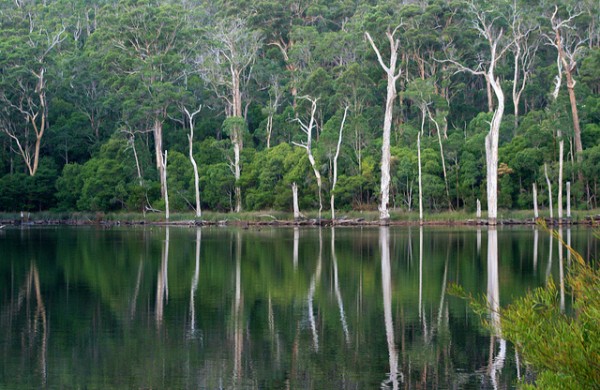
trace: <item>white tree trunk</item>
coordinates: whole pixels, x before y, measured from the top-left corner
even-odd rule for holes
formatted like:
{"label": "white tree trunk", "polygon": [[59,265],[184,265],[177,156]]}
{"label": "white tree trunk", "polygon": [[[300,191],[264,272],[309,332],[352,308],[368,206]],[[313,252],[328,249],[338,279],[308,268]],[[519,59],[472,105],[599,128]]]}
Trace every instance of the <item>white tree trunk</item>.
{"label": "white tree trunk", "polygon": [[447,173],[443,148],[442,137],[439,124],[434,118],[431,113],[432,112],[427,108],[427,112],[430,119],[434,124],[436,128],[439,146],[440,148],[440,154],[442,163],[443,173],[448,204],[449,210],[453,209],[452,208],[452,204],[450,199],[449,190],[449,186],[447,177]]}
{"label": "white tree trunk", "polygon": [[236,136],[236,140],[233,142],[234,152],[234,165],[235,187],[235,212],[239,213],[242,209],[241,202],[241,189],[239,184],[239,180],[241,176],[240,155],[241,145]]}
{"label": "white tree trunk", "polygon": [[497,221],[497,200],[498,160],[498,155],[499,133],[505,106],[504,99],[504,94],[500,84],[500,80],[494,78],[494,67],[491,66],[486,76],[489,80],[494,91],[498,102],[498,106],[495,111],[490,126],[490,130],[485,140],[486,154],[487,186],[488,212],[488,223],[492,226],[496,225]]}
{"label": "white tree trunk", "polygon": [[294,221],[298,221],[300,219],[301,215],[299,208],[298,201],[298,188],[296,183],[294,182],[292,185],[293,205]]}
{"label": "white tree trunk", "polygon": [[335,219],[335,189],[337,182],[338,169],[337,164],[338,159],[341,147],[343,132],[343,130],[347,115],[347,112],[349,108],[347,105],[344,110],[344,115],[340,127],[338,141],[335,155],[333,161],[333,181],[331,191],[330,205],[331,211],[331,217],[333,222]]}
{"label": "white tree trunk", "polygon": [[532,184],[533,196],[533,200],[534,214],[534,218],[537,220],[539,217],[538,207],[537,196],[537,188],[536,183],[534,183]]}
{"label": "white tree trunk", "polygon": [[155,147],[156,164],[158,171],[160,180],[161,190],[161,195],[164,199],[166,192],[166,188],[165,175],[164,170],[165,164],[163,160],[163,123],[158,119],[154,119],[153,132]]}
{"label": "white tree trunk", "polygon": [[381,223],[388,224],[390,216],[388,208],[391,177],[390,172],[390,164],[391,156],[390,147],[391,129],[393,117],[393,106],[396,95],[396,83],[401,74],[401,67],[396,71],[399,45],[399,40],[393,38],[397,30],[397,27],[393,32],[387,31],[386,33],[390,46],[390,57],[389,66],[386,66],[379,51],[368,32],[365,35],[375,52],[381,67],[384,69],[387,75],[387,91],[383,130],[381,168],[381,196],[379,210]]}
{"label": "white tree trunk", "polygon": [[478,222],[479,223],[481,219],[481,203],[479,199],[477,199],[476,202],[476,215]]}
{"label": "white tree trunk", "polygon": [[305,149],[314,174],[317,181],[318,188],[319,206],[318,218],[320,221],[322,214],[322,179],[312,152],[312,131],[315,125],[315,114],[317,106],[317,102],[318,98],[314,99],[308,96],[302,97],[311,102],[311,113],[308,125],[304,123],[299,119],[297,119],[306,135],[307,135],[307,139],[306,143],[299,143],[293,142],[294,145],[299,146]]}
{"label": "white tree trunk", "polygon": [[552,221],[553,217],[553,211],[552,192],[552,187],[551,182],[549,178],[547,169],[547,165],[545,162],[544,167],[544,171],[548,189],[549,205],[550,218]]}
{"label": "white tree trunk", "polygon": [[201,106],[196,112],[190,113],[185,107],[184,110],[188,119],[188,123],[190,128],[190,133],[188,134],[189,148],[189,158],[194,170],[194,184],[195,194],[196,206],[195,210],[196,218],[201,218],[200,192],[199,191],[199,176],[197,164],[194,158],[193,153],[194,122],[194,116],[200,112]]}
{"label": "white tree trunk", "polygon": [[421,155],[421,151],[420,134],[418,134],[417,142],[418,156],[418,174],[419,196],[419,220],[421,225],[423,222],[423,204],[422,197],[423,199],[422,188],[422,176]]}
{"label": "white tree trunk", "polygon": [[163,175],[162,180],[164,183],[164,189],[165,211],[165,217],[168,222],[169,218],[169,201],[168,197],[167,178],[167,155],[168,151],[166,150],[165,149],[164,156],[162,169],[162,173]]}
{"label": "white tree trunk", "polygon": [[570,219],[571,217],[571,207],[570,182],[566,182],[567,200],[567,218]]}
{"label": "white tree trunk", "polygon": [[559,161],[558,184],[557,208],[558,218],[558,224],[561,225],[563,216],[563,198],[562,194],[563,190],[563,165],[564,145],[564,141],[561,137],[560,130],[558,133],[559,138],[561,138],[559,142]]}

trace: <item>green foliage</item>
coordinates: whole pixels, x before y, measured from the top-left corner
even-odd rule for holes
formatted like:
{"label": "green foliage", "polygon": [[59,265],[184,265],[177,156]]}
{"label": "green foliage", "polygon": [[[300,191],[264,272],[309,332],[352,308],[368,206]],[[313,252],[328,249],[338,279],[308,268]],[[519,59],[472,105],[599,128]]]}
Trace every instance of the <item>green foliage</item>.
{"label": "green foliage", "polygon": [[[303,138],[295,119],[308,110],[303,94],[318,98],[313,148],[323,179],[324,197],[332,184],[331,163],[344,106],[349,108],[339,160],[338,207],[343,208],[376,208],[382,128],[387,80],[375,53],[364,38],[365,30],[371,34],[384,60],[390,57],[386,33],[396,29],[402,73],[397,85],[392,136],[392,187],[394,206],[411,208],[416,188],[416,135],[423,125],[423,174],[427,175],[425,207],[433,210],[447,207],[435,120],[440,125],[452,209],[474,209],[476,199],[485,200],[485,139],[493,113],[489,112],[485,79],[457,71],[447,57],[474,68],[489,61],[487,43],[472,26],[473,15],[463,2],[328,2],[320,0],[299,6],[292,1],[221,2],[217,4],[114,0],[91,7],[85,2],[4,2],[0,7],[0,146],[0,209],[75,208],[82,196],[81,207],[102,210],[129,208],[137,210],[156,200],[156,141],[172,153],[172,207],[187,210],[190,197],[190,167],[175,151],[187,156],[187,127],[181,107],[205,107],[195,119],[194,154],[204,177],[202,191],[213,193],[204,206],[228,209],[227,190],[213,188],[206,172],[218,175],[217,186],[224,185],[231,152],[231,139],[243,141],[241,186],[247,208],[289,208],[291,182],[298,182],[303,207],[316,207],[316,184],[305,159],[294,147],[270,154],[266,149],[267,118],[272,116],[271,147]],[[519,119],[513,122],[511,94],[514,54],[510,50],[498,61],[496,72],[506,95],[506,110],[500,133],[500,161],[514,171],[499,184],[500,207],[531,207],[531,183],[544,181],[539,168],[546,162],[553,168],[558,158],[558,129],[566,143],[564,176],[571,179],[574,208],[594,207],[598,198],[599,159],[594,156],[600,139],[600,48],[592,35],[596,12],[588,5],[587,11],[573,19],[572,32],[590,43],[579,52],[573,78],[582,131],[583,163],[571,155],[573,131],[569,96],[564,84],[556,100],[550,97],[556,73],[556,50],[547,44],[539,47],[521,99]],[[46,115],[40,153],[48,169],[39,183],[22,177],[26,158],[34,154],[34,124],[24,113],[35,114],[36,125]],[[547,6],[521,1],[516,3],[521,23],[541,26],[530,38],[551,33]],[[508,19],[510,2],[495,3],[474,2],[475,7],[486,12],[509,41],[513,32]],[[231,72],[239,73],[242,111],[231,117]],[[126,133],[129,144],[112,157],[100,151],[118,134]],[[573,2],[558,2],[560,17],[567,17]],[[48,185],[52,169],[63,173],[56,187]],[[90,177],[107,173],[121,178],[113,181]],[[137,178],[133,146],[138,156],[141,180]],[[278,90],[278,107],[272,107],[274,90]],[[90,191],[104,191],[100,199]],[[78,167],[62,168],[76,162]]]}
{"label": "green foliage", "polygon": [[[536,387],[543,388],[578,389],[597,388],[600,384],[600,268],[584,260],[580,254],[575,251],[564,242],[559,232],[551,232],[570,253],[571,267],[566,283],[573,299],[573,310],[566,312],[560,303],[559,290],[551,278],[545,287],[537,288],[500,311],[502,337],[512,342],[527,363],[537,371]],[[490,311],[486,302],[472,297],[459,286],[454,285],[449,289],[449,293],[469,300],[474,311],[483,317]]]}

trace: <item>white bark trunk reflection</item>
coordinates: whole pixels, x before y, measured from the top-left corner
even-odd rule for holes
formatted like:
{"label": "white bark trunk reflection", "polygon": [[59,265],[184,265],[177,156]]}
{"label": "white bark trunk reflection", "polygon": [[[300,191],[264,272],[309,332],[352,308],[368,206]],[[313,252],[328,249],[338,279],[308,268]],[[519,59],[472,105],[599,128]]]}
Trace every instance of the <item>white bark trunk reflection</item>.
{"label": "white bark trunk reflection", "polygon": [[563,248],[563,231],[561,226],[558,230],[558,246],[559,268],[559,279],[560,301],[560,309],[563,313],[565,309],[565,283],[564,279]]}
{"label": "white bark trunk reflection", "polygon": [[487,294],[488,304],[490,311],[490,321],[494,333],[491,337],[490,346],[492,350],[494,346],[494,341],[497,336],[500,337],[498,341],[499,347],[498,353],[490,364],[489,371],[490,378],[494,389],[498,389],[498,376],[503,367],[506,356],[506,341],[501,338],[500,306],[499,285],[498,252],[498,242],[497,231],[493,226],[488,231],[488,248],[487,271],[488,282],[487,283]]}
{"label": "white bark trunk reflection", "polygon": [[381,256],[382,284],[384,311],[384,315],[389,357],[389,378],[382,383],[382,388],[388,388],[390,383],[392,389],[397,390],[399,387],[399,377],[402,381],[402,377],[398,369],[398,354],[395,343],[392,310],[392,293],[391,270],[389,243],[389,228],[383,226],[379,228],[379,240]]}
{"label": "white bark trunk reflection", "polygon": [[308,307],[308,312],[309,320],[313,337],[313,342],[315,351],[319,351],[319,342],[313,305],[314,296],[316,288],[316,285],[320,278],[322,267],[322,231],[319,227],[319,252],[318,254],[316,270],[311,280],[307,299]]}
{"label": "white bark trunk reflection", "polygon": [[156,319],[157,327],[161,328],[164,314],[164,306],[168,299],[168,270],[169,248],[169,227],[165,227],[165,240],[162,251],[161,265],[158,274],[157,281],[156,304]]}
{"label": "white bark trunk reflection", "polygon": [[293,240],[293,263],[294,271],[296,271],[298,267],[299,244],[299,229],[298,227],[294,227]]}
{"label": "white bark trunk reflection", "polygon": [[534,227],[534,238],[533,257],[533,267],[534,273],[537,269],[538,257],[538,246],[539,236],[538,229]]}
{"label": "white bark trunk reflection", "polygon": [[349,344],[350,342],[348,327],[345,315],[344,307],[339,285],[339,280],[337,262],[337,257],[335,251],[335,228],[332,228],[331,235],[331,249],[333,266],[334,274],[334,286],[336,298],[338,306],[340,313],[340,318],[345,338],[346,343]]}
{"label": "white bark trunk reflection", "polygon": [[[422,298],[423,280],[423,228],[421,225],[419,228],[419,306],[418,311],[419,319],[422,320],[423,310]],[[425,323],[424,324],[425,327]]]}
{"label": "white bark trunk reflection", "polygon": [[554,236],[550,235],[549,252],[548,263],[546,271],[546,283],[547,283],[551,275],[552,262],[553,258],[553,237]]}
{"label": "white bark trunk reflection", "polygon": [[196,330],[195,327],[195,295],[197,290],[199,279],[200,258],[201,238],[201,229],[197,227],[196,234],[196,241],[195,264],[195,269],[191,284],[190,295],[190,337],[195,337]]}
{"label": "white bark trunk reflection", "polygon": [[233,318],[234,332],[233,330],[234,346],[234,354],[233,377],[234,388],[237,387],[237,384],[242,376],[242,364],[243,342],[243,300],[241,282],[241,261],[242,239],[239,230],[236,235],[236,240],[235,257],[236,261],[235,272],[235,297]]}
{"label": "white bark trunk reflection", "polygon": [[136,281],[136,287],[135,287],[133,296],[131,300],[130,309],[130,318],[133,319],[135,315],[137,304],[137,298],[138,298],[141,281],[143,274],[143,258],[140,258],[140,259]]}

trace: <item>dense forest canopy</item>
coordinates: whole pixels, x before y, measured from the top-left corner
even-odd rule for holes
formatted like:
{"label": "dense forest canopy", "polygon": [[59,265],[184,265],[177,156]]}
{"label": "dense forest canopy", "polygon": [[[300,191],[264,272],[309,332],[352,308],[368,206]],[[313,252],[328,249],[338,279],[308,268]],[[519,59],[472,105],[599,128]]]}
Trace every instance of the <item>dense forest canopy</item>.
{"label": "dense forest canopy", "polygon": [[[487,207],[486,192],[495,187],[499,209],[532,208],[535,186],[540,205],[566,204],[562,182],[569,182],[573,208],[596,208],[600,170],[600,10],[596,1],[450,1],[240,0],[236,1],[80,0],[15,0],[0,3],[0,211],[68,210],[101,211],[164,209],[187,211],[291,210],[294,188],[300,209],[328,209],[333,206],[341,210],[381,208],[383,163],[385,123],[389,117],[389,209],[418,209],[419,174],[421,170],[423,207],[430,210],[474,210],[478,199]],[[486,157],[493,152],[492,128],[497,126],[497,172],[490,172]],[[393,55],[397,54],[391,99],[389,69]]]}

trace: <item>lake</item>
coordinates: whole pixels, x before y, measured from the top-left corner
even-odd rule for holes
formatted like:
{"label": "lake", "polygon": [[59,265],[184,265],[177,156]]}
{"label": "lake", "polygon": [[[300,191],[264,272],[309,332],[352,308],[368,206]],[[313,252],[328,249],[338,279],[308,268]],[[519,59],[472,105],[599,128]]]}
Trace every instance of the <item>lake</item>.
{"label": "lake", "polygon": [[[167,388],[238,389],[513,388],[518,378],[530,374],[513,347],[489,332],[464,301],[445,293],[450,283],[459,283],[466,291],[487,299],[491,308],[509,303],[530,289],[544,285],[551,276],[561,287],[570,263],[565,251],[548,233],[532,227],[487,229],[439,227],[265,228],[171,228],[147,227],[8,227],[0,231],[0,388]],[[598,242],[588,228],[563,229],[563,238],[589,259],[598,254]],[[562,288],[560,301],[568,311],[571,296]],[[486,318],[495,325],[498,320],[492,309]]]}

